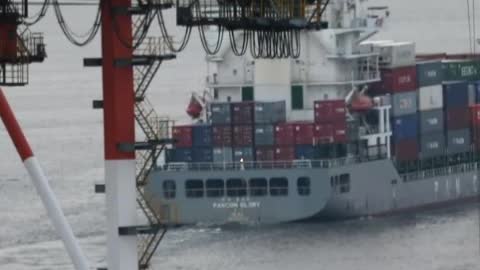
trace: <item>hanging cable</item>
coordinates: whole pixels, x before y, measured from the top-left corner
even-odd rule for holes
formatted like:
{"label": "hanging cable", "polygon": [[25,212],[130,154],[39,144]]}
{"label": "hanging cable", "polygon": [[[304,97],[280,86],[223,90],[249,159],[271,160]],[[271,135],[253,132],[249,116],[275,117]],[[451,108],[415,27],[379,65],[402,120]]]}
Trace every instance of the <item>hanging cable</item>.
{"label": "hanging cable", "polygon": [[77,46],[84,46],[91,42],[97,34],[99,29],[101,25],[101,8],[103,0],[99,2],[98,9],[95,19],[94,23],[90,29],[86,32],[82,34],[78,34],[71,30],[71,29],[65,21],[59,5],[58,0],[52,0],[52,2],[57,20],[62,31],[68,40],[73,44]]}
{"label": "hanging cable", "polygon": [[47,12],[50,5],[50,0],[44,0],[44,1],[40,9],[34,16],[25,18],[23,19],[23,23],[27,26],[31,26],[37,23],[42,19],[43,19]]}
{"label": "hanging cable", "polygon": [[157,16],[159,27],[160,27],[161,33],[170,51],[177,53],[183,51],[187,45],[190,39],[192,28],[191,26],[186,27],[184,36],[183,37],[179,47],[175,47],[172,40],[168,33],[163,15],[162,9],[157,12]]}

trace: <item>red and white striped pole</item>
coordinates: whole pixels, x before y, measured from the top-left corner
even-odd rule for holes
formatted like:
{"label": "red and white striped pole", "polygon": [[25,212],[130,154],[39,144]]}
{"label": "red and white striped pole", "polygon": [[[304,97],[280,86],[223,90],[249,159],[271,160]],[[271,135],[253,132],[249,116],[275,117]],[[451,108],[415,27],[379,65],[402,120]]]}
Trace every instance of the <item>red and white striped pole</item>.
{"label": "red and white striped pole", "polygon": [[0,116],[29,174],[53,224],[57,232],[61,238],[70,257],[74,265],[76,270],[89,270],[87,261],[74,235],[72,230],[65,217],[59,203],[49,185],[49,182],[42,168],[33,153],[14,115],[2,90],[0,88]]}

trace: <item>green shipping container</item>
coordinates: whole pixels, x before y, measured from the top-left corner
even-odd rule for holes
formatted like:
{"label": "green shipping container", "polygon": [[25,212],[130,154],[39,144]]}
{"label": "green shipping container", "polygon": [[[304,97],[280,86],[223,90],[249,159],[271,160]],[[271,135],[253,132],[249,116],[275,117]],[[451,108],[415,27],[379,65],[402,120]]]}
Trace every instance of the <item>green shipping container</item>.
{"label": "green shipping container", "polygon": [[444,77],[444,81],[475,81],[480,80],[480,62],[471,60],[451,60],[453,61],[448,60],[443,62]]}

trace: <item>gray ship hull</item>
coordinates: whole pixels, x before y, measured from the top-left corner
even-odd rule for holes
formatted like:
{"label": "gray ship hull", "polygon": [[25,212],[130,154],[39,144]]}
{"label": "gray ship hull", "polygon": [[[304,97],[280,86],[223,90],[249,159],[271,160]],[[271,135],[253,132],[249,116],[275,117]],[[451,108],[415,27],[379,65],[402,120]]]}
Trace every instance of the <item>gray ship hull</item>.
{"label": "gray ship hull", "polygon": [[[148,200],[165,222],[176,224],[221,224],[235,222],[268,224],[315,218],[342,219],[366,216],[382,215],[430,206],[443,205],[474,198],[478,195],[478,163],[471,163],[412,173],[407,175],[399,175],[392,161],[387,159],[319,168],[312,167],[302,168],[241,169],[231,170],[170,170],[158,169],[153,172],[145,189]],[[272,196],[270,186],[265,188],[265,193],[261,196],[252,196],[250,190],[241,196],[232,196],[228,194],[228,183],[225,187],[225,191],[212,198],[207,196],[208,192],[194,198],[186,196],[186,182],[193,179],[205,181],[209,179],[245,179],[247,184],[250,179],[271,179],[280,178],[288,179],[288,192],[278,195]],[[174,181],[176,185],[174,198],[166,198],[162,183],[167,180]],[[309,178],[308,194],[299,192],[298,178]],[[248,184],[244,189],[249,190]]]}

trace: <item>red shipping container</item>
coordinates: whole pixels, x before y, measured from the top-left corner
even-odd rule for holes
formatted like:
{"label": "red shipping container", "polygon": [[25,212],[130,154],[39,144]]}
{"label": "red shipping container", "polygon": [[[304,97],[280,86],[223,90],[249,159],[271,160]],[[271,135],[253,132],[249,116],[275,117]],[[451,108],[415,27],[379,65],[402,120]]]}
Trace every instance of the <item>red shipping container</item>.
{"label": "red shipping container", "polygon": [[471,106],[471,126],[472,128],[479,127],[480,127],[480,104],[476,104],[476,105]]}
{"label": "red shipping container", "polygon": [[315,101],[314,104],[315,123],[326,123],[341,122],[346,121],[346,105],[344,100],[327,100],[325,101]]}
{"label": "red shipping container", "polygon": [[212,141],[214,146],[218,146],[220,147],[227,146],[231,146],[232,144],[232,130],[231,126],[227,125],[216,125],[212,126],[212,133],[213,139]]}
{"label": "red shipping container", "polygon": [[275,126],[275,132],[274,130],[275,136],[275,144],[284,146],[289,145],[294,145],[295,143],[295,131],[294,124],[292,123],[280,123]]}
{"label": "red shipping container", "polygon": [[452,130],[465,129],[470,127],[470,111],[468,107],[459,107],[457,108],[452,108],[447,110],[446,113],[446,125],[448,130]]}
{"label": "red shipping container", "polygon": [[232,130],[233,144],[235,146],[252,146],[254,142],[253,127],[250,125],[236,125],[238,126],[233,126]]}
{"label": "red shipping container", "polygon": [[174,126],[172,130],[172,135],[174,140],[178,140],[177,141],[174,146],[181,147],[192,147],[193,141],[192,131],[192,127],[190,126]]}
{"label": "red shipping container", "polygon": [[300,123],[295,123],[294,125],[295,139],[295,144],[298,145],[303,145],[312,144],[314,143],[313,138],[314,138],[313,133],[313,123],[307,122],[304,122]]}
{"label": "red shipping container", "polygon": [[346,122],[338,122],[340,123],[336,123],[332,124],[333,134],[333,139],[334,143],[343,143],[347,142],[348,138],[347,137],[347,127]]}
{"label": "red shipping container", "polygon": [[276,146],[275,148],[275,152],[274,154],[275,160],[280,161],[290,161],[295,159],[295,147],[293,146]]}
{"label": "red shipping container", "polygon": [[273,147],[265,146],[263,147],[257,147],[255,151],[256,162],[257,161],[274,161],[275,159],[275,150]]}
{"label": "red shipping container", "polygon": [[315,144],[328,144],[333,143],[334,139],[333,130],[333,126],[330,124],[315,124],[314,127],[313,133]]}
{"label": "red shipping container", "polygon": [[416,65],[411,67],[404,67],[392,69],[381,69],[381,77],[380,92],[387,93],[393,93],[411,91],[417,89],[417,84]]}
{"label": "red shipping container", "polygon": [[397,160],[402,161],[417,160],[418,158],[419,150],[419,146],[417,140],[413,139],[409,140],[406,140],[400,141],[392,145],[392,151],[395,156]]}
{"label": "red shipping container", "polygon": [[254,103],[252,102],[235,102],[237,103],[232,103],[231,106],[232,122],[235,124],[252,124],[254,120]]}

